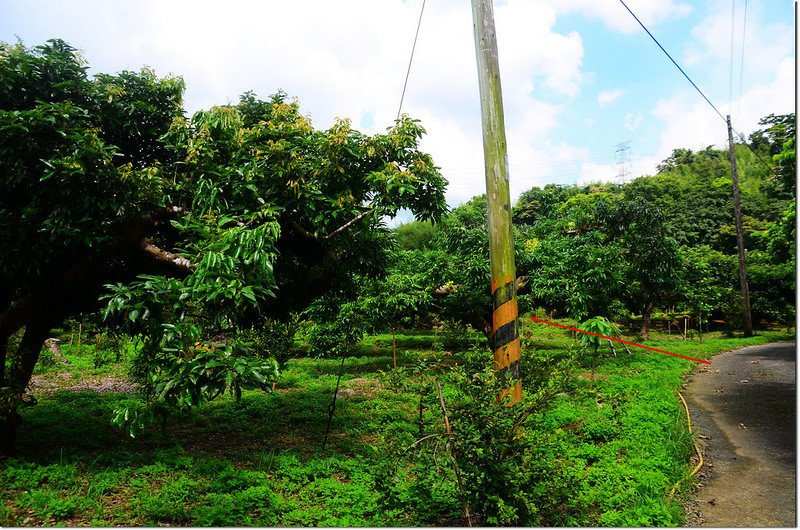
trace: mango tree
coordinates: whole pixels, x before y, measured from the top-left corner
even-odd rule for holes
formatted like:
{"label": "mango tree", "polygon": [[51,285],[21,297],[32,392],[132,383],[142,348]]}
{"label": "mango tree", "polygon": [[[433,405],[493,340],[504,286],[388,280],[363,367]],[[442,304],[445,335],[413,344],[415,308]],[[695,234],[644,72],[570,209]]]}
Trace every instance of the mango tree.
{"label": "mango tree", "polygon": [[[378,274],[386,265],[387,234],[382,219],[405,207],[423,219],[435,219],[445,211],[444,180],[428,155],[417,150],[424,128],[404,115],[386,134],[363,136],[342,119],[325,131],[315,130],[296,104],[280,92],[265,102],[245,93],[238,105],[212,108],[187,119],[182,113],[182,79],[169,77],[160,79],[150,70],[88,77],[81,56],[61,40],[34,49],[0,43],[0,239],[7,257],[0,264],[0,451],[12,452],[20,405],[45,337],[66,318],[107,305],[106,316],[132,332],[144,332],[144,347],[131,368],[147,399],[186,406],[250,386],[265,388],[277,372],[274,363],[255,357],[237,336],[239,328],[266,316],[281,317],[299,311],[324,292],[345,287],[356,274]],[[21,333],[18,346],[9,348],[10,336]]]}
{"label": "mango tree", "polygon": [[629,310],[642,315],[641,336],[648,340],[652,314],[657,306],[667,306],[677,294],[680,266],[680,256],[677,244],[670,234],[662,212],[644,197],[626,194],[616,207],[606,211],[605,223],[609,236],[619,244],[625,264],[623,272],[624,292],[623,298]]}
{"label": "mango tree", "polygon": [[608,236],[606,227],[602,221],[604,212],[615,207],[619,197],[604,191],[575,194],[559,206],[549,219],[540,219],[530,228],[536,237],[536,243],[531,250],[533,264],[529,278],[531,289],[539,304],[576,320],[582,320],[593,314],[610,315],[617,305],[622,290],[623,250],[619,243]]}
{"label": "mango tree", "polygon": [[616,326],[606,318],[601,316],[597,316],[581,322],[580,329],[589,333],[579,335],[583,354],[587,355],[587,350],[591,350],[591,373],[590,386],[593,386],[595,371],[598,359],[598,351],[603,340],[606,340],[613,354],[616,355],[616,351],[612,341],[602,337],[619,336],[620,332]]}
{"label": "mango tree", "polygon": [[429,272],[423,268],[420,253],[413,251],[400,251],[395,254],[392,267],[386,277],[365,284],[365,292],[360,304],[363,312],[375,327],[388,326],[392,334],[393,368],[397,369],[396,333],[402,326],[415,324],[427,315],[431,308],[434,287],[430,280]]}

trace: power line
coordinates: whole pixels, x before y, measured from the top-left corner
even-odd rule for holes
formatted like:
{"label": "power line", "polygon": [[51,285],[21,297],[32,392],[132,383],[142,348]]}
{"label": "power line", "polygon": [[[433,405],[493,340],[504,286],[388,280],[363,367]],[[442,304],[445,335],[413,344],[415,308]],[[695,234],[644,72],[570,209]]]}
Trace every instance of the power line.
{"label": "power line", "polygon": [[411,68],[412,63],[417,42],[423,14],[425,6],[425,0],[423,0],[415,35],[412,48],[404,83],[397,115],[397,119],[401,118],[400,117],[401,111],[406,90]]}
{"label": "power line", "polygon": [[745,0],[744,9],[743,31],[742,40],[741,56],[740,67],[739,90],[739,94],[737,114],[737,121],[740,116],[741,112],[741,102],[742,96],[743,76],[744,66],[745,50],[745,46],[747,14],[747,8],[748,2]]}
{"label": "power line", "polygon": [[641,21],[625,3],[624,0],[619,0],[622,4],[651,38],[678,69],[704,99],[714,110],[720,117],[723,121],[727,122],[726,118],[706,96],[676,61],[672,57],[659,42]]}
{"label": "power line", "polygon": [[736,0],[731,0],[731,28],[730,35],[731,33],[730,44],[730,60],[729,83],[729,105],[732,105],[733,87],[734,56],[734,46],[735,24],[735,11]]}
{"label": "power line", "polygon": [[[625,3],[624,0],[620,0],[620,2],[664,53],[704,99],[727,125],[728,120],[706,96],[682,68],[665,49],[641,21]],[[774,168],[763,159],[752,147],[746,140],[742,134],[734,129],[732,129],[736,134],[750,150],[769,170],[774,172]]]}

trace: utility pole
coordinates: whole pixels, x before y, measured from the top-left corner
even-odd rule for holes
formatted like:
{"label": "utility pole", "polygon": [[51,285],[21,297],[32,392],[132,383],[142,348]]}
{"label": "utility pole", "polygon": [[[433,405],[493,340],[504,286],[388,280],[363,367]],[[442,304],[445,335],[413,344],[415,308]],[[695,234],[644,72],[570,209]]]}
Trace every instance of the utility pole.
{"label": "utility pole", "polygon": [[481,106],[487,199],[491,287],[493,303],[493,324],[491,341],[494,352],[494,365],[501,379],[511,378],[517,382],[502,392],[498,399],[509,397],[512,403],[521,401],[522,395],[520,376],[520,345],[516,288],[516,277],[510,206],[509,173],[497,47],[492,0],[472,0],[473,19]]}
{"label": "utility pole", "polygon": [[740,286],[743,305],[744,336],[749,337],[753,335],[749,291],[746,272],[746,261],[744,243],[743,230],[737,166],[730,115],[726,116],[729,143],[729,154],[733,192],[735,222],[737,241]]}

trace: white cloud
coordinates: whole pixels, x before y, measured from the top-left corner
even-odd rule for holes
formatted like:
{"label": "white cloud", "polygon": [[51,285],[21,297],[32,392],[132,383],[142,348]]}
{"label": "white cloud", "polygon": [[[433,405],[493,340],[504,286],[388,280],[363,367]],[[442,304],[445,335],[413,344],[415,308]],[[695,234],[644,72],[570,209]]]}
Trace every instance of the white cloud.
{"label": "white cloud", "polygon": [[[609,29],[623,33],[633,33],[641,30],[639,25],[621,3],[596,1],[576,0],[553,0],[553,4],[560,13],[571,13],[576,12],[584,15],[602,20]],[[670,0],[628,0],[627,4],[640,20],[649,27],[664,21],[684,17],[693,11],[691,5]]]}
{"label": "white cloud", "polygon": [[727,138],[727,132],[726,125],[713,110],[692,91],[685,91],[668,98],[659,100],[652,112],[655,117],[661,120],[664,124],[660,137],[660,143],[656,154],[662,159],[666,158],[675,148],[687,148],[695,150],[701,149],[709,145],[724,146]]}
{"label": "white cloud", "polygon": [[600,164],[592,162],[582,163],[580,167],[580,175],[577,182],[579,186],[598,182],[616,182],[618,169],[615,164],[608,163],[604,164]]}
{"label": "white cloud", "polygon": [[[1,0],[0,39],[10,41],[17,32],[31,46],[58,35],[84,51],[93,71],[112,72],[150,65],[162,76],[173,72],[186,78],[186,106],[189,111],[237,100],[242,92],[253,89],[263,99],[280,88],[299,98],[303,113],[310,114],[317,128],[327,128],[336,116],[348,117],[366,133],[383,132],[395,119],[422,0],[362,0],[269,2],[237,0],[227,2],[142,0],[134,2],[29,0],[19,9],[12,0]],[[513,197],[531,187],[556,182],[595,181],[617,176],[611,149],[603,159],[587,146],[600,134],[636,133],[642,153],[632,159],[631,174],[653,173],[656,164],[677,147],[699,148],[726,141],[725,124],[688,85],[679,93],[664,93],[660,100],[635,99],[635,89],[589,90],[602,66],[583,49],[587,36],[558,25],[566,14],[585,16],[602,22],[582,31],[632,33],[642,30],[619,2],[572,0],[502,0],[495,9]],[[429,133],[422,142],[451,183],[446,197],[452,206],[484,191],[482,140],[471,8],[461,0],[438,0],[426,4],[403,110],[421,121]],[[719,99],[720,92],[727,98],[730,49],[730,4],[725,0],[709,0],[708,16],[689,32],[670,23],[670,35],[686,44],[672,51],[722,111],[734,114],[734,127],[746,133],[757,128],[758,119],[768,114],[789,112],[794,108],[795,78],[792,30],[790,24],[765,25],[761,11],[776,9],[765,0],[750,2],[741,111],[737,92],[732,106]],[[677,0],[625,0],[648,27],[684,18],[700,4]],[[622,85],[611,70],[605,86]],[[604,109],[601,115],[584,112],[596,104]],[[665,62],[664,75],[676,75]],[[644,145],[644,136],[655,139],[653,145]],[[737,62],[742,37],[737,33]]]}
{"label": "white cloud", "polygon": [[498,48],[504,88],[509,85],[525,87],[524,94],[541,92],[542,89],[571,98],[578,94],[583,78],[581,70],[583,58],[583,46],[580,36],[575,32],[561,34],[553,30],[556,20],[556,11],[546,3],[527,0],[510,0],[507,4],[499,6],[496,12],[496,21],[498,37]]}
{"label": "white cloud", "polygon": [[598,105],[602,108],[616,101],[619,97],[623,95],[624,91],[618,88],[611,90],[607,90],[599,92],[597,98]]}
{"label": "white cloud", "polygon": [[638,112],[634,114],[635,113],[627,112],[624,118],[624,127],[628,130],[632,132],[636,132],[639,128],[643,122],[643,118],[642,114]]}

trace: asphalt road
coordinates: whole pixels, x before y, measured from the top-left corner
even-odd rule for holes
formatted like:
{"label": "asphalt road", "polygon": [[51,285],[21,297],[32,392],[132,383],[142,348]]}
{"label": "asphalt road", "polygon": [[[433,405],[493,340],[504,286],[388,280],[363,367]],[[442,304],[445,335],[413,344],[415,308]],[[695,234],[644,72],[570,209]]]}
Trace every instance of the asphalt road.
{"label": "asphalt road", "polygon": [[690,526],[737,527],[796,527],[796,343],[783,342],[748,347],[718,355],[711,359],[712,364],[699,366],[683,392],[689,405],[697,441],[704,455],[705,465],[698,475],[697,504],[698,512]]}

